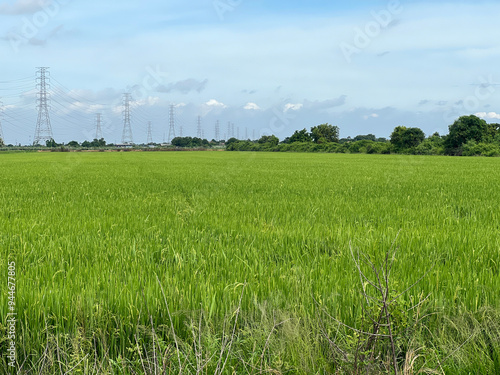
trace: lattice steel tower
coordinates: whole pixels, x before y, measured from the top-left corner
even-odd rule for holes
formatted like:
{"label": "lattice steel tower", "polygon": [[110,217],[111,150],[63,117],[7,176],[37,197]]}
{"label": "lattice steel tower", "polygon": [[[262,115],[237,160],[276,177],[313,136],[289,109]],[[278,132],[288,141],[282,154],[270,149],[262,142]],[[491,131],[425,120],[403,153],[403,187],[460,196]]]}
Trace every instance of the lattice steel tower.
{"label": "lattice steel tower", "polygon": [[201,120],[201,116],[198,116],[197,123],[197,136],[198,138],[202,138],[202,133]]}
{"label": "lattice steel tower", "polygon": [[103,138],[101,125],[102,121],[102,114],[97,112],[95,120],[96,128],[96,132],[95,139],[99,140],[102,138]]}
{"label": "lattice steel tower", "polygon": [[169,118],[169,126],[168,143],[171,143],[172,139],[176,137],[175,134],[175,118],[174,105],[170,105]]}
{"label": "lattice steel tower", "polygon": [[152,136],[152,124],[150,120],[148,123],[147,144],[151,144],[153,143]]}
{"label": "lattice steel tower", "polygon": [[39,67],[37,71],[36,86],[38,91],[37,96],[37,102],[38,116],[33,144],[34,145],[38,145],[36,144],[44,145],[45,141],[53,140],[53,136],[49,114],[49,106],[48,104],[50,99],[47,91],[50,87],[50,81],[48,67]]}
{"label": "lattice steel tower", "polygon": [[217,141],[221,140],[220,139],[220,124],[219,120],[216,121],[215,130],[215,138],[213,138]]}
{"label": "lattice steel tower", "polygon": [[0,140],[5,142],[4,135],[3,137],[2,124],[3,107],[3,103],[1,100],[0,103]]}
{"label": "lattice steel tower", "polygon": [[123,120],[124,126],[122,136],[122,144],[133,144],[133,138],[131,126],[131,117],[130,110],[131,94],[129,93],[123,93]]}

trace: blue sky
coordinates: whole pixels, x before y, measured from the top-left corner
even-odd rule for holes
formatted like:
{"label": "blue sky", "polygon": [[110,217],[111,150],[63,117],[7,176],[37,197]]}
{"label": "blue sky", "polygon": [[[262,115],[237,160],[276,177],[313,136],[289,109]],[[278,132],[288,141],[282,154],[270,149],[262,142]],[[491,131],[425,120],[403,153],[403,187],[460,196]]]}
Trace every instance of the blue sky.
{"label": "blue sky", "polygon": [[500,31],[497,25],[500,4],[492,1],[346,1],[183,0],[144,1],[13,0],[0,2],[0,49],[3,70],[0,74],[0,97],[3,102],[2,129],[6,142],[28,144],[33,138],[36,122],[35,70],[40,66],[51,67],[51,119],[54,136],[57,142],[93,139],[95,113],[103,113],[103,132],[107,142],[120,142],[122,131],[121,104],[123,92],[132,92],[132,127],[135,143],[146,142],[148,120],[153,123],[153,140],[161,143],[168,133],[168,108],[172,103],[176,109],[176,134],[196,136],[196,120],[200,115],[205,138],[213,139],[216,120],[220,122],[220,138],[232,135],[226,124],[231,123],[241,138],[273,133],[282,139],[297,130],[323,123],[338,125],[343,137],[371,133],[387,138],[396,125],[417,126],[429,135],[435,132],[446,134],[451,123],[460,115],[477,114],[490,122],[500,122],[500,73],[498,69]]}

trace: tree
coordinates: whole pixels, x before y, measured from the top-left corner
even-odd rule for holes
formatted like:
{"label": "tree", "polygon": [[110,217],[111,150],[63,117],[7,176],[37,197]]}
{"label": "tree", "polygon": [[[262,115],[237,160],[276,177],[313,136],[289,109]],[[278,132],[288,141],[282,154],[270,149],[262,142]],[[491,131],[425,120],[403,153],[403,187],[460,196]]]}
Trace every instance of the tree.
{"label": "tree", "polygon": [[489,142],[493,142],[497,139],[500,134],[500,124],[496,123],[490,123],[492,124],[488,124],[488,135],[487,133],[488,140]]}
{"label": "tree", "polygon": [[234,137],[232,137],[228,139],[225,144],[227,145],[225,146],[228,146],[232,144],[233,143],[238,142],[238,139]]}
{"label": "tree", "polygon": [[46,141],[46,147],[49,147],[54,148],[60,146],[54,141],[55,140],[51,138],[51,139]]}
{"label": "tree", "polygon": [[91,147],[97,147],[95,148],[104,147],[106,146],[106,140],[105,142],[104,138],[100,138],[102,139],[94,139],[91,143]]}
{"label": "tree", "polygon": [[1,137],[0,139],[0,147],[4,147],[5,145],[4,141]]}
{"label": "tree", "polygon": [[449,126],[449,133],[445,140],[446,154],[461,154],[461,149],[463,145],[472,140],[478,143],[481,142],[487,138],[490,128],[486,121],[474,115],[463,116],[456,120],[453,124]]}
{"label": "tree", "polygon": [[190,137],[176,137],[171,140],[171,144],[174,146],[179,147],[188,147],[191,140]]}
{"label": "tree", "polygon": [[265,144],[269,146],[274,146],[278,145],[279,141],[279,138],[275,137],[277,136],[271,135],[269,136],[263,135],[258,141],[259,144]]}
{"label": "tree", "polygon": [[352,140],[357,141],[366,140],[370,140],[375,142],[377,140],[376,136],[372,134],[367,134],[369,135],[358,135]]}
{"label": "tree", "polygon": [[75,147],[75,148],[80,146],[80,144],[76,141],[71,141],[66,145],[70,147]]}
{"label": "tree", "polygon": [[345,143],[349,143],[353,141],[353,140],[349,135],[347,138],[343,138],[339,140],[339,143],[343,144]]}
{"label": "tree", "polygon": [[297,129],[292,136],[288,138],[286,143],[305,142],[312,142],[312,138],[306,128],[303,129],[299,131]]}
{"label": "tree", "polygon": [[325,123],[311,128],[311,135],[314,142],[319,144],[320,143],[339,142],[339,127],[335,126]]}
{"label": "tree", "polygon": [[425,135],[423,131],[419,128],[408,128],[404,126],[399,126],[394,129],[391,135],[390,140],[396,151],[398,151],[411,148],[416,147],[425,139]]}

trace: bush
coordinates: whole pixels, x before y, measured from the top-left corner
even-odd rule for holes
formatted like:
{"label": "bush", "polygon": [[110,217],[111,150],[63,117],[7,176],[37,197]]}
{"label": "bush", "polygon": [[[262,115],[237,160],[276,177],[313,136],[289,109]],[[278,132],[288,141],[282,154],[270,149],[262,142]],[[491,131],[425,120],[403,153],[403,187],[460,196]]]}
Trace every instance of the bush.
{"label": "bush", "polygon": [[463,156],[486,156],[491,157],[496,156],[500,156],[500,147],[494,144],[490,143],[477,143],[474,141],[468,141],[463,147]]}

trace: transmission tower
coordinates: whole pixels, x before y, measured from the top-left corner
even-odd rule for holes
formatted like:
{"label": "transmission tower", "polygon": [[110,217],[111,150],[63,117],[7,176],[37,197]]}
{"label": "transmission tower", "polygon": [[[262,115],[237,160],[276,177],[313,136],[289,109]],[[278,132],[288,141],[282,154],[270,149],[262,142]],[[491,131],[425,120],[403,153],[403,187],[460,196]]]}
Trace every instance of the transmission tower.
{"label": "transmission tower", "polygon": [[1,141],[5,141],[4,138],[2,128],[2,121],[1,123],[3,112],[3,103],[4,102],[0,101],[0,144],[1,142]]}
{"label": "transmission tower", "polygon": [[103,138],[101,125],[102,121],[102,115],[101,113],[97,113],[95,118],[96,132],[95,139],[99,140],[102,138]]}
{"label": "transmission tower", "polygon": [[216,121],[215,130],[215,140],[218,141],[220,140],[220,124],[219,120]]}
{"label": "transmission tower", "polygon": [[133,138],[131,126],[131,117],[130,110],[131,94],[129,93],[123,93],[123,120],[124,126],[122,136],[122,144],[133,144]]}
{"label": "transmission tower", "polygon": [[38,116],[35,133],[33,144],[36,145],[46,143],[42,141],[49,141],[53,139],[53,135],[49,115],[49,95],[47,91],[50,87],[50,81],[48,67],[39,67],[37,71],[36,86],[38,91],[37,96],[37,102]]}
{"label": "transmission tower", "polygon": [[169,126],[168,143],[171,143],[172,139],[176,137],[175,134],[175,116],[174,109],[175,109],[174,105],[170,105],[169,118]]}
{"label": "transmission tower", "polygon": [[197,123],[197,136],[198,138],[202,138],[202,133],[201,120],[201,116],[198,116]]}
{"label": "transmission tower", "polygon": [[248,129],[249,128],[245,127],[245,139],[248,139]]}
{"label": "transmission tower", "polygon": [[148,129],[147,140],[147,144],[151,144],[153,143],[152,136],[152,124],[150,120],[148,123]]}
{"label": "transmission tower", "polygon": [[235,137],[234,124],[235,123],[231,123],[231,131],[232,137]]}
{"label": "transmission tower", "polygon": [[228,122],[227,134],[227,138],[231,138],[231,124],[232,123]]}
{"label": "transmission tower", "polygon": [[237,137],[235,138],[240,139],[240,129],[241,128],[237,127]]}
{"label": "transmission tower", "polygon": [[180,132],[180,137],[183,137],[183,127],[181,124],[179,128]]}

